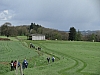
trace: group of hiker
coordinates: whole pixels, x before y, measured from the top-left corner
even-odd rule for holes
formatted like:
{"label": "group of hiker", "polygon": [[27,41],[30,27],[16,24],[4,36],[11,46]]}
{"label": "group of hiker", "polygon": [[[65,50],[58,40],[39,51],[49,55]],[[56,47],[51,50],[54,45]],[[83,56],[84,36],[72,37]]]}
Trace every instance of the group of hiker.
{"label": "group of hiker", "polygon": [[[50,62],[50,57],[47,57],[47,60],[49,64]],[[52,57],[52,62],[56,61],[55,60],[55,57]]]}
{"label": "group of hiker", "polygon": [[[18,61],[17,60],[13,61],[13,59],[10,63],[11,67],[11,71],[16,70],[17,67],[21,67],[19,68],[23,67],[21,68],[24,69],[28,67],[28,63],[26,59],[25,58],[23,62],[22,63],[22,64]],[[55,61],[55,57],[53,56],[52,58],[48,57],[47,58],[47,62],[50,63],[50,59],[53,63]],[[39,47],[35,48],[35,47],[31,42],[30,44],[30,48],[34,48],[37,50],[41,50],[41,47],[37,46]]]}
{"label": "group of hiker", "polygon": [[40,51],[41,49],[42,48],[38,46],[37,49],[31,42],[30,44],[30,48],[35,48],[35,49]]}
{"label": "group of hiker", "polygon": [[[11,66],[11,71],[16,70],[16,67],[21,67],[21,63],[16,60],[14,61],[12,60],[10,64]],[[26,59],[22,62],[22,68],[24,69],[28,67],[28,63]]]}
{"label": "group of hiker", "polygon": [[[16,70],[16,67],[21,67],[21,63],[15,60],[15,61],[12,60],[10,64],[11,66],[11,71]],[[28,67],[28,63],[26,59],[22,62],[22,69],[24,69]],[[47,57],[47,62],[50,63],[50,57]],[[52,57],[52,62],[56,61],[55,60],[55,57]]]}
{"label": "group of hiker", "polygon": [[31,42],[30,44],[30,48],[35,48],[35,47]]}

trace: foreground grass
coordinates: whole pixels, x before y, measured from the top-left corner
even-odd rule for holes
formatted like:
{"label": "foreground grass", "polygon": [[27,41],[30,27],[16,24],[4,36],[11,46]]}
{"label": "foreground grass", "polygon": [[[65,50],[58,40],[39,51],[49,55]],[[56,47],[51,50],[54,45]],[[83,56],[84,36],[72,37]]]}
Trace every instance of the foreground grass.
{"label": "foreground grass", "polygon": [[9,64],[11,60],[15,61],[13,60],[19,60],[22,64],[22,62],[25,58],[28,59],[34,57],[34,59],[36,55],[37,57],[37,53],[34,51],[22,45],[22,43],[18,41],[0,41],[0,73],[4,73],[10,71],[10,64]]}
{"label": "foreground grass", "polygon": [[[24,70],[24,74],[27,75],[99,75],[100,73],[99,69],[100,61],[100,44],[96,42],[82,42],[60,41],[32,41],[22,40],[20,43],[19,41],[5,42],[3,41],[2,43],[0,40],[0,49],[1,47],[3,51],[4,50],[0,55],[0,63],[3,62],[9,62],[9,60],[19,59],[21,62],[26,56],[27,58],[29,63],[29,67],[28,68]],[[38,51],[34,49],[29,49],[28,46],[30,42],[34,44],[37,48],[39,45],[42,49],[42,51]],[[49,56],[51,59],[53,55],[56,58],[54,63],[51,61],[48,65],[46,58]],[[8,72],[9,69],[10,69],[8,65],[7,72],[8,73],[2,74],[5,75],[14,75],[15,73],[14,71]],[[7,66],[7,65],[5,66],[6,68]],[[38,56],[37,54],[38,52]],[[26,46],[23,46],[24,45]],[[24,55],[25,54],[27,55]]]}
{"label": "foreground grass", "polygon": [[[58,57],[60,59],[58,63],[57,61],[52,68],[50,68],[53,72],[55,69],[58,74],[55,75],[61,74],[64,75],[68,74],[66,75],[74,75],[72,74],[81,75],[99,75],[100,71],[99,72],[100,66],[99,67],[100,63],[100,43],[94,42],[95,43],[91,42],[76,42],[60,41],[45,41],[47,42],[43,41],[33,41],[33,42],[37,47],[38,45],[41,46],[43,48],[43,52],[51,54],[53,57],[53,54],[56,58]],[[46,69],[41,69],[44,70]],[[61,65],[58,65],[59,64]]]}

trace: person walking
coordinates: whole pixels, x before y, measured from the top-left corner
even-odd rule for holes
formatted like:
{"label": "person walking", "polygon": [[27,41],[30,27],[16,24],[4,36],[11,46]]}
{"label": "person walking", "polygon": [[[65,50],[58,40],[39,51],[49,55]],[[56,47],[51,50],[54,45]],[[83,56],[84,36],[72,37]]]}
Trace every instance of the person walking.
{"label": "person walking", "polygon": [[47,60],[49,64],[50,62],[50,57],[47,57]]}
{"label": "person walking", "polygon": [[26,59],[25,59],[22,64],[23,64],[23,69],[27,68],[28,67],[28,63]]}
{"label": "person walking", "polygon": [[11,71],[15,70],[14,69],[13,59],[10,64],[11,66]]}
{"label": "person walking", "polygon": [[52,57],[52,62],[54,62],[55,61],[55,57]]}
{"label": "person walking", "polygon": [[14,67],[15,70],[16,68],[17,63],[16,59],[13,63]]}
{"label": "person walking", "polygon": [[32,47],[32,43],[30,43],[30,49]]}

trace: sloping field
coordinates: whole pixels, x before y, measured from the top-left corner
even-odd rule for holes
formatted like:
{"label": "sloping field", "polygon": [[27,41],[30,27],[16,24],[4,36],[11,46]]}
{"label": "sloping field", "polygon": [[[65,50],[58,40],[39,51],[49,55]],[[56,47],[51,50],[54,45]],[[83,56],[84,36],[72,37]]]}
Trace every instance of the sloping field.
{"label": "sloping field", "polygon": [[[78,42],[72,41],[74,42],[68,41],[30,41],[24,40],[25,43],[29,44],[30,42],[34,44],[36,47],[39,46],[43,49],[41,51],[36,51],[35,49],[30,49],[22,45],[22,43],[17,41],[17,42],[12,41],[8,42],[2,42],[0,40],[0,51],[1,49],[0,56],[0,62],[10,61],[11,60],[18,59],[23,60],[26,56],[27,58],[29,63],[29,67],[28,68],[24,70],[24,74],[27,75],[100,75],[100,43],[92,42]],[[56,58],[54,64],[50,59],[50,63],[48,65],[46,58],[49,56],[51,59],[53,55]],[[13,70],[12,72],[8,72],[2,75],[15,75]],[[36,52],[38,52],[39,55],[36,54]],[[35,58],[34,57],[33,59],[34,55],[36,55]]]}
{"label": "sloping field", "polygon": [[0,73],[4,73],[5,72],[10,71],[10,64],[8,64],[12,61],[11,60],[15,61],[13,60],[19,60],[20,62],[24,60],[26,57],[26,59],[37,56],[37,53],[34,51],[22,45],[22,43],[18,41],[0,41]]}
{"label": "sloping field", "polygon": [[0,41],[0,61],[8,61],[20,59],[32,57],[32,56],[36,55],[36,52],[31,50],[28,48],[23,46],[21,42],[9,41]]}
{"label": "sloping field", "polygon": [[[44,52],[46,53],[46,52],[52,55],[52,56],[54,55],[55,57],[61,59],[57,61],[58,62],[52,63],[48,66],[43,66],[43,69],[39,70],[40,74],[42,75],[43,72],[43,75],[53,75],[51,74],[60,75],[99,75],[100,73],[100,69],[99,71],[100,67],[100,43],[92,42],[76,42],[60,41],[45,41],[47,42],[41,41],[37,41],[35,42],[34,40],[34,44],[39,45],[42,47]],[[50,70],[50,74],[48,74],[49,72]],[[35,70],[37,70],[36,68]],[[27,73],[28,75],[28,72]]]}

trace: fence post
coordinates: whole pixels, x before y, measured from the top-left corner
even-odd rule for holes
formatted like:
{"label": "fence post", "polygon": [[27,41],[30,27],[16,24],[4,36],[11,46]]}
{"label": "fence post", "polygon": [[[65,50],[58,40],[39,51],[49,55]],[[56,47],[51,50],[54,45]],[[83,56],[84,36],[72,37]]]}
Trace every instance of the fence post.
{"label": "fence post", "polygon": [[15,74],[18,75],[18,61],[17,59],[16,67]]}
{"label": "fence post", "polygon": [[36,67],[36,61],[34,64],[34,67]]}
{"label": "fence post", "polygon": [[23,75],[22,63],[21,65],[20,63],[20,74]]}

